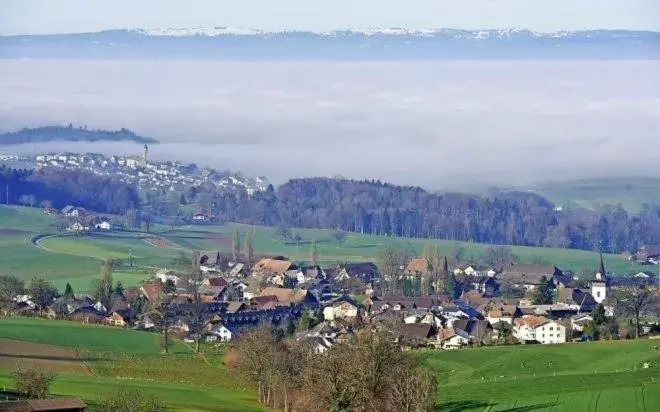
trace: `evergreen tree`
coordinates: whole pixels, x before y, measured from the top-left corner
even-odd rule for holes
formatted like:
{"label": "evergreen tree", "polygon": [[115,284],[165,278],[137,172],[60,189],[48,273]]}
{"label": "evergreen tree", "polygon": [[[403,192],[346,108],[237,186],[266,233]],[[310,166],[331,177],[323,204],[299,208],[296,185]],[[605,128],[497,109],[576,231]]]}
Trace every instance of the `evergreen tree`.
{"label": "evergreen tree", "polygon": [[460,291],[457,284],[456,276],[452,273],[450,272],[447,276],[447,280],[445,284],[445,293],[450,296],[454,299],[458,299],[460,296]]}
{"label": "evergreen tree", "polygon": [[537,305],[552,304],[553,300],[553,291],[552,282],[544,276],[543,276],[534,294],[533,303]]}
{"label": "evergreen tree", "polygon": [[422,292],[422,280],[421,276],[417,276],[414,280],[413,289],[413,296],[421,296]]}
{"label": "evergreen tree", "polygon": [[317,265],[318,252],[317,247],[316,241],[314,240],[311,245],[310,260],[312,265],[315,266]]}
{"label": "evergreen tree", "polygon": [[73,299],[74,297],[74,292],[71,285],[67,282],[63,296],[67,299]]}
{"label": "evergreen tree", "polygon": [[125,289],[121,281],[117,281],[117,282],[113,291],[113,299],[123,297]]}
{"label": "evergreen tree", "polygon": [[251,232],[247,232],[245,237],[244,250],[245,256],[247,260],[248,267],[252,268],[251,267],[253,262],[254,256],[254,249]]}
{"label": "evergreen tree", "polygon": [[295,333],[296,329],[296,327],[294,323],[290,318],[289,320],[287,320],[285,327],[285,336],[290,338],[291,336],[292,338]]}
{"label": "evergreen tree", "polygon": [[604,306],[600,302],[594,309],[592,312],[593,321],[596,326],[604,325],[607,321],[605,310]]}
{"label": "evergreen tree", "polygon": [[172,293],[176,291],[176,286],[175,282],[171,279],[167,279],[165,283],[164,284],[164,289],[163,289],[165,293]]}
{"label": "evergreen tree", "polygon": [[311,319],[309,311],[304,311],[300,318],[298,322],[297,329],[297,330],[301,332],[305,332],[309,330],[311,323]]}
{"label": "evergreen tree", "polygon": [[240,236],[237,228],[233,231],[232,238],[232,258],[234,262],[237,262],[238,257],[240,254]]}
{"label": "evergreen tree", "polygon": [[102,267],[96,293],[96,297],[103,305],[106,309],[110,309],[113,291],[113,287],[112,272],[110,265],[109,260],[106,258]]}

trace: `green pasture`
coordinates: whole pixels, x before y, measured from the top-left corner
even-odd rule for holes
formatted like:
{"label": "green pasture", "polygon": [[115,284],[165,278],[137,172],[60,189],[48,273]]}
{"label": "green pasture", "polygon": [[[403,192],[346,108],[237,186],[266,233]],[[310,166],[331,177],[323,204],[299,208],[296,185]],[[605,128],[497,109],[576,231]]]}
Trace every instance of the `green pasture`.
{"label": "green pasture", "polygon": [[[76,322],[35,318],[0,318],[0,338],[19,340],[52,345],[77,348],[83,350],[90,350],[98,352],[152,354],[160,353],[160,336],[156,334],[106,326],[84,324]],[[176,342],[171,349],[174,353],[189,353],[190,349],[181,343]]]}
{"label": "green pasture", "polygon": [[[391,237],[349,233],[342,247],[338,243],[332,236],[333,231],[318,229],[292,229],[293,234],[299,233],[303,239],[299,246],[294,243],[285,244],[276,236],[274,228],[236,224],[227,224],[220,226],[188,226],[163,234],[168,240],[183,246],[183,242],[190,241],[201,249],[212,250],[229,250],[231,243],[217,240],[217,234],[225,235],[225,239],[231,239],[232,232],[237,228],[243,240],[246,233],[251,232],[257,253],[287,256],[295,260],[309,261],[312,240],[316,241],[319,259],[324,262],[332,264],[348,261],[372,261],[376,259],[382,247],[387,244],[396,244],[412,247],[419,256],[426,245],[438,245],[442,254],[449,255],[455,248],[462,247],[465,251],[465,259],[480,258],[491,245],[447,240],[395,238]],[[599,253],[581,250],[516,246],[511,246],[512,251],[522,262],[552,264],[564,269],[570,269],[576,272],[584,270],[595,271],[598,267]],[[603,256],[608,270],[624,274],[635,273],[644,269],[619,255],[607,254]]]}
{"label": "green pasture", "polygon": [[[476,348],[457,351],[423,351],[421,355],[425,364],[435,373],[438,381],[438,405],[440,410],[454,411],[465,410],[482,410],[502,411],[506,410],[589,411],[652,411],[660,407],[660,353],[655,342],[651,340],[602,342],[545,346],[538,345]],[[652,366],[648,369],[642,368],[645,361]]]}
{"label": "green pasture", "polygon": [[[254,391],[241,389],[231,378],[223,363],[216,359],[218,355],[206,357],[192,352],[188,346],[176,341],[167,355],[161,354],[159,345],[160,335],[118,328],[80,324],[72,322],[27,318],[0,318],[0,337],[53,345],[76,348],[94,376],[81,376],[62,374],[56,377],[51,392],[55,395],[71,395],[80,397],[92,405],[108,392],[123,386],[137,387],[156,396],[174,410],[199,411],[223,410],[232,411],[257,411],[264,410],[256,403]],[[10,370],[0,370],[0,387],[11,387],[13,383]],[[47,360],[49,353],[43,353]]]}
{"label": "green pasture", "polygon": [[[226,387],[219,386],[209,387],[204,387],[166,382],[128,378],[86,377],[71,375],[57,375],[51,389],[51,393],[55,395],[80,397],[87,403],[91,405],[95,404],[106,394],[114,390],[124,387],[138,388],[157,397],[173,410],[182,411],[263,411],[264,409],[258,405],[252,392],[243,390],[234,386]],[[12,387],[11,371],[0,371],[0,386],[7,387]],[[161,371],[161,375],[169,372]]]}
{"label": "green pasture", "polygon": [[[479,259],[490,245],[443,240],[397,238],[350,233],[341,248],[330,230],[310,229],[292,229],[293,234],[298,233],[304,238],[299,245],[292,243],[285,244],[277,236],[274,228],[236,224],[228,224],[216,226],[185,226],[172,230],[156,226],[157,233],[148,234],[139,232],[97,233],[82,235],[49,236],[39,241],[37,246],[30,243],[30,237],[40,233],[52,233],[51,224],[54,218],[42,214],[38,209],[0,206],[0,274],[12,274],[27,281],[36,276],[42,276],[52,281],[61,289],[70,281],[76,291],[89,290],[91,283],[98,275],[102,260],[106,258],[125,259],[132,255],[136,261],[133,268],[123,267],[116,269],[115,278],[128,286],[136,285],[152,275],[159,268],[167,266],[172,259],[183,253],[189,256],[195,250],[230,251],[232,232],[237,229],[241,235],[241,242],[249,231],[252,235],[256,254],[271,255],[285,255],[296,261],[309,261],[312,241],[316,241],[319,261],[328,265],[335,265],[349,261],[374,261],[385,244],[396,244],[414,249],[420,255],[425,245],[438,245],[443,254],[448,255],[459,246],[464,249],[464,259]],[[513,246],[512,251],[522,262],[533,263],[554,264],[563,269],[571,269],[577,273],[594,271],[597,267],[599,256],[594,252],[577,250]],[[604,255],[605,263],[609,271],[625,274],[635,273],[645,268],[634,264],[618,255]],[[164,247],[156,247],[144,241],[144,236],[155,236],[166,242]]]}

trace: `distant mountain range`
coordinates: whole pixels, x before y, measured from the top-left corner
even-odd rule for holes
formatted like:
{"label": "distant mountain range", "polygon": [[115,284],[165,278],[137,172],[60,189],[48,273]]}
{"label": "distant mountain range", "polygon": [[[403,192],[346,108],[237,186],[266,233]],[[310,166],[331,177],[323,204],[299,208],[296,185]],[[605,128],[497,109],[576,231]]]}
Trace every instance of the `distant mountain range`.
{"label": "distant mountain range", "polygon": [[147,144],[158,143],[158,140],[148,137],[140,136],[130,130],[124,128],[114,131],[95,129],[88,129],[85,127],[74,127],[70,124],[68,127],[62,126],[46,126],[34,128],[24,128],[15,132],[0,133],[0,145],[20,144],[31,143],[39,143],[53,141],[86,141],[90,142],[107,141],[129,141],[142,144]]}
{"label": "distant mountain range", "polygon": [[112,30],[94,33],[0,36],[0,58],[89,58],[96,59],[149,58],[228,60],[232,59],[271,60],[327,59],[332,60],[403,60],[472,59],[660,59],[660,33],[647,31],[607,30],[567,31],[544,33],[520,29],[490,30],[465,30],[443,29],[416,30],[397,28],[387,28],[356,30],[341,30],[324,32],[284,31],[275,32],[240,28],[213,27],[207,28]]}

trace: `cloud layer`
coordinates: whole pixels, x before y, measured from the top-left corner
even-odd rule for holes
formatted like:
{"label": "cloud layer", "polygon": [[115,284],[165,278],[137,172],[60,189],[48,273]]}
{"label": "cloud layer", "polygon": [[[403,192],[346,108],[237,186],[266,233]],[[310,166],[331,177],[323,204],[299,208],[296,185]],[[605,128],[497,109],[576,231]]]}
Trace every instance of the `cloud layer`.
{"label": "cloud layer", "polygon": [[[654,149],[660,141],[660,62],[567,62],[481,61],[469,62],[254,62],[250,63],[147,61],[32,61],[0,61],[0,127],[5,130],[54,123],[71,123],[111,129],[126,127],[157,138],[166,143],[152,149],[154,157],[181,159],[268,177],[279,183],[290,177],[318,175],[376,178],[435,189],[494,184],[507,185],[562,178],[639,174],[659,176],[660,150]],[[132,145],[67,145],[67,150],[134,151]],[[53,149],[51,144],[28,150]]]}

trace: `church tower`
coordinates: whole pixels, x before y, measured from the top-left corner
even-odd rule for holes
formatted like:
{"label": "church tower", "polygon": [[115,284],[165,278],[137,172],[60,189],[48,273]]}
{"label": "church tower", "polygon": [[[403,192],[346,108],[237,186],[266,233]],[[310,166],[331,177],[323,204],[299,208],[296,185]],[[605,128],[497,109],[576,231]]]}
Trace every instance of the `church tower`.
{"label": "church tower", "polygon": [[149,149],[147,144],[145,144],[144,147],[144,153],[143,160],[146,165],[148,161],[148,151]]}
{"label": "church tower", "polygon": [[598,271],[596,274],[596,279],[592,282],[591,291],[593,297],[596,302],[601,303],[605,300],[609,293],[609,286],[604,265],[603,257],[601,252],[600,257],[600,263]]}

